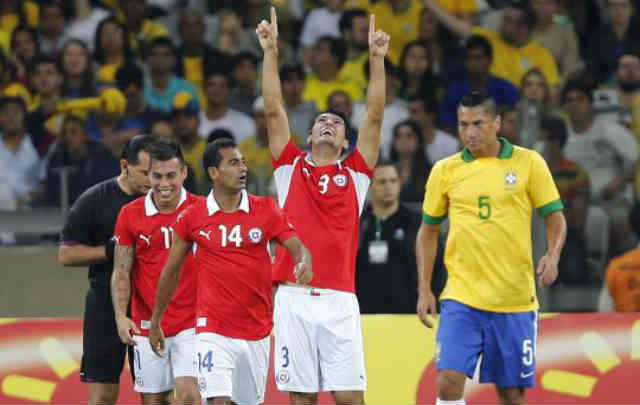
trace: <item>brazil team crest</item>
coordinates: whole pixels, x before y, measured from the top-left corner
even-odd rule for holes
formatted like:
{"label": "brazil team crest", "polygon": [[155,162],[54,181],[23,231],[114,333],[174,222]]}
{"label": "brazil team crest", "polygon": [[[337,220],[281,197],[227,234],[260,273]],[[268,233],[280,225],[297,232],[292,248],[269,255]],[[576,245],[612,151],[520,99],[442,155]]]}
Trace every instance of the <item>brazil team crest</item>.
{"label": "brazil team crest", "polygon": [[248,234],[249,238],[252,242],[257,244],[258,243],[262,240],[263,234],[262,230],[259,228],[251,228]]}
{"label": "brazil team crest", "polygon": [[517,174],[513,171],[508,171],[505,176],[505,183],[507,187],[512,187],[516,185],[517,181]]}

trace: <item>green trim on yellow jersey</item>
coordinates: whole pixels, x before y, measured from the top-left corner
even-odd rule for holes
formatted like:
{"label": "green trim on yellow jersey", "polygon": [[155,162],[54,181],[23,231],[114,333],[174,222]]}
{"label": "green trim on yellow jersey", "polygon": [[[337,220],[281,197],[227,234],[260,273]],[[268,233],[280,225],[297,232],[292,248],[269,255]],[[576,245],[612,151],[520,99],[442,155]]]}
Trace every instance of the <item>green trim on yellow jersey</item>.
{"label": "green trim on yellow jersey", "polygon": [[[507,139],[503,137],[498,137],[501,144],[501,148],[498,155],[498,159],[508,159],[512,157],[513,153],[513,146]],[[475,159],[472,154],[470,150],[466,147],[461,151],[461,156],[463,161],[468,163],[474,161]]]}
{"label": "green trim on yellow jersey", "polygon": [[536,209],[539,215],[543,217],[546,217],[555,212],[560,211],[564,209],[563,203],[562,203],[561,199],[557,199]]}
{"label": "green trim on yellow jersey", "polygon": [[439,225],[443,222],[446,217],[446,214],[442,216],[438,217],[434,217],[427,214],[423,212],[422,218],[425,223],[429,225]]}

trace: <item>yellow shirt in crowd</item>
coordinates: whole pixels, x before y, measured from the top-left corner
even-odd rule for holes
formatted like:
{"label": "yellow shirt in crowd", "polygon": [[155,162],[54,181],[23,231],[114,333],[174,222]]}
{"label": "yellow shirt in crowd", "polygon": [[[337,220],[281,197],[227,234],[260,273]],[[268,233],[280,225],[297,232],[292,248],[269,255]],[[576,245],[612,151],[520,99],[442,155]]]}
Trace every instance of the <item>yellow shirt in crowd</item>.
{"label": "yellow shirt in crowd", "polygon": [[337,90],[343,90],[350,96],[353,102],[360,101],[363,97],[360,87],[353,82],[342,80],[340,78],[330,81],[320,81],[314,74],[310,74],[305,78],[306,86],[302,96],[303,100],[308,101],[312,101],[316,104],[316,108],[320,111],[327,109],[327,101],[330,94]]}
{"label": "yellow shirt in crowd", "polygon": [[390,3],[386,1],[380,1],[374,4],[369,7],[370,12],[375,14],[376,20],[376,29],[380,29],[390,35],[390,44],[387,55],[394,64],[398,64],[400,58],[405,44],[417,38],[421,11],[423,7],[420,0],[410,0],[408,8],[404,11],[397,14],[393,13]]}

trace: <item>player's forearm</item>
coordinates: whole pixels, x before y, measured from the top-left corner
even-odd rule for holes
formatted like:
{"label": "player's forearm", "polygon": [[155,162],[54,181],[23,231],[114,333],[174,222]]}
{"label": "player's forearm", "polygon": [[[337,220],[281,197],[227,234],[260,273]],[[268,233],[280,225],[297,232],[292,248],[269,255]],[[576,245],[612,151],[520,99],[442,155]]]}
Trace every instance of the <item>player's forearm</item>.
{"label": "player's forearm", "polygon": [[375,121],[382,121],[383,117],[386,98],[386,83],[384,61],[383,56],[371,56],[369,61],[370,77],[367,92],[366,106],[368,118]]}
{"label": "player's forearm", "polygon": [[111,280],[111,292],[114,309],[116,316],[126,316],[127,308],[130,300],[131,286],[130,274],[133,262],[134,250],[134,246],[122,246],[116,245],[114,256],[114,269]]}
{"label": "player's forearm", "polygon": [[179,265],[177,265],[167,262],[161,274],[157,287],[153,313],[151,319],[152,327],[159,325],[161,319],[169,304],[170,300],[178,286],[179,282]]}
{"label": "player's forearm", "polygon": [[450,30],[460,37],[464,39],[471,35],[473,28],[469,22],[463,19],[458,18],[444,10],[436,4],[434,0],[423,0],[424,6],[431,10],[438,20]]}
{"label": "player's forearm", "polygon": [[553,258],[556,262],[559,262],[560,256],[566,239],[567,229],[566,221],[562,211],[556,211],[548,216],[546,219],[547,239],[547,255]]}
{"label": "player's forearm", "polygon": [[278,109],[282,104],[282,98],[281,85],[278,68],[278,50],[265,50],[262,69],[262,77],[263,95],[265,103],[265,114],[276,113]]}
{"label": "player's forearm", "polygon": [[307,248],[306,248],[296,236],[284,242],[283,246],[285,247],[291,256],[295,263],[300,263],[311,264],[311,255]]}
{"label": "player's forearm", "polygon": [[92,246],[81,244],[74,244],[72,245],[61,245],[59,248],[57,260],[64,266],[73,267],[86,267],[98,263],[106,261],[105,246]]}
{"label": "player's forearm", "polygon": [[439,227],[430,226],[423,223],[418,232],[416,239],[416,256],[417,268],[418,290],[419,295],[424,294],[430,290],[433,269],[437,253],[438,243]]}

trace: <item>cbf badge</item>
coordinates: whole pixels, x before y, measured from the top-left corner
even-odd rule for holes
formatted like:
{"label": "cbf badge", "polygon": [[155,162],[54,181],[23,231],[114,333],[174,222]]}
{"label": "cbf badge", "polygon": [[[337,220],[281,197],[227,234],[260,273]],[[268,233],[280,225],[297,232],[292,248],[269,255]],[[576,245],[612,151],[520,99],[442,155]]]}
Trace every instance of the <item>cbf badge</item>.
{"label": "cbf badge", "polygon": [[517,175],[515,171],[510,170],[506,172],[505,177],[505,185],[507,189],[513,189],[516,187],[517,183]]}
{"label": "cbf badge", "polygon": [[387,263],[388,259],[389,249],[387,241],[383,240],[370,241],[368,252],[369,254],[370,263],[376,264],[380,264]]}

